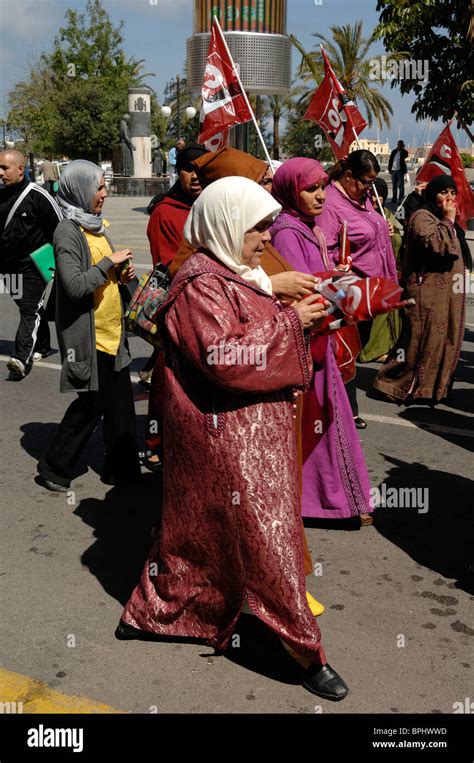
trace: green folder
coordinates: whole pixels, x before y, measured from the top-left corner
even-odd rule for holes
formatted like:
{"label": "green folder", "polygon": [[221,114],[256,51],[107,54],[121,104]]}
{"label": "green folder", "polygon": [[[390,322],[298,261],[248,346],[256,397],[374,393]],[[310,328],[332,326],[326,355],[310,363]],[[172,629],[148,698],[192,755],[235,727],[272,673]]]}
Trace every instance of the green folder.
{"label": "green folder", "polygon": [[53,246],[49,243],[40,247],[29,255],[46,284],[48,283],[53,279],[55,267],[54,252]]}

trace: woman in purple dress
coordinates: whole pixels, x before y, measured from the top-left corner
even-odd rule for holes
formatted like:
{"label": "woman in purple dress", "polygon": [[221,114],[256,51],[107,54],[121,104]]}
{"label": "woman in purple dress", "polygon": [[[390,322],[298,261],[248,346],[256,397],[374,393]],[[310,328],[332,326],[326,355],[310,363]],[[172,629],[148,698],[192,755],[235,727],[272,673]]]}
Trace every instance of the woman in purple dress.
{"label": "woman in purple dress", "polygon": [[[331,338],[322,337],[318,340],[314,363],[315,367],[310,388],[304,397],[302,433],[303,449],[302,494],[302,516],[334,519],[360,517],[362,524],[371,524],[370,485],[366,466],[343,381],[337,367]],[[332,270],[334,266],[328,256],[325,238],[315,221],[323,208],[328,177],[319,162],[305,158],[294,158],[287,161],[275,173],[272,193],[283,208],[271,229],[272,243],[282,256],[298,271],[310,273]]]}
{"label": "woman in purple dress", "polygon": [[[326,190],[326,202],[317,223],[325,235],[331,263],[337,264],[343,225],[347,221],[347,236],[350,242],[350,255],[352,259],[352,270],[359,276],[383,276],[397,283],[397,268],[390,238],[393,228],[373,206],[370,197],[371,188],[380,170],[376,157],[368,150],[357,150],[350,153],[346,159],[338,162],[330,173],[330,182]],[[356,382],[354,377],[346,386],[356,426],[360,429],[365,429],[367,424],[359,415],[356,394]],[[358,324],[362,347],[368,342],[373,322],[368,321]]]}

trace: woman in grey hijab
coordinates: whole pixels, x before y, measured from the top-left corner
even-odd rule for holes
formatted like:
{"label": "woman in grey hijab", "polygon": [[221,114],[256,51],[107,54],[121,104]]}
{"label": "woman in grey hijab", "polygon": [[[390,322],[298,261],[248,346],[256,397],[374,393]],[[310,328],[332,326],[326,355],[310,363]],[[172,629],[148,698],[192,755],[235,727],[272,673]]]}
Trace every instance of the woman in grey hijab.
{"label": "woman in grey hijab", "polygon": [[79,393],[67,410],[53,440],[39,462],[37,481],[46,488],[59,492],[67,492],[79,455],[102,417],[105,457],[102,479],[106,484],[120,484],[137,480],[141,475],[136,442],[134,403],[129,370],[131,359],[125,332],[120,289],[135,277],[130,249],[115,251],[105,231],[108,224],[102,211],[106,194],[103,170],[91,162],[78,160],[70,163],[61,175],[57,199],[65,218],[58,224],[54,237],[56,296],[56,325],[62,361],[60,390]]}

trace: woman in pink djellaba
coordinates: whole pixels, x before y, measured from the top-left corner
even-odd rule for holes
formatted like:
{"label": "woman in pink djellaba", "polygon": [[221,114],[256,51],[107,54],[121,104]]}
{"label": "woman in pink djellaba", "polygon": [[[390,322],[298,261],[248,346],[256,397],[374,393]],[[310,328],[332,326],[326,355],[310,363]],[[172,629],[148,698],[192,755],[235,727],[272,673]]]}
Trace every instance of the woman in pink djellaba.
{"label": "woman in pink djellaba", "polygon": [[160,317],[166,355],[165,384],[164,460],[165,466],[162,525],[139,582],[123,612],[115,636],[125,639],[171,636],[197,638],[220,650],[226,650],[244,604],[279,636],[290,653],[305,668],[303,684],[309,691],[331,700],[343,699],[349,690],[340,676],[327,663],[318,626],[307,603],[303,558],[294,409],[295,396],[309,387],[312,364],[307,334],[325,314],[325,306],[314,293],[293,306],[283,306],[272,294],[270,279],[260,266],[261,255],[280,204],[254,182],[242,177],[227,177],[210,184],[195,202],[184,229],[185,239],[197,250],[178,271]]}

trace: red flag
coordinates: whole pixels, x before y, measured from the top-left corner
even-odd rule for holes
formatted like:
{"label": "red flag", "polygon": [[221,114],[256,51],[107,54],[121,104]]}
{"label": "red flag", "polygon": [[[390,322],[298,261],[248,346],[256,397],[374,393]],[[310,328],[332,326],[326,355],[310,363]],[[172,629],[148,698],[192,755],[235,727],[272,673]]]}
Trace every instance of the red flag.
{"label": "red flag", "polygon": [[205,147],[211,152],[215,152],[224,147],[228,144],[228,129],[223,129],[223,130],[215,134],[204,142]]}
{"label": "red flag", "polygon": [[252,119],[252,113],[248,106],[232,59],[227,49],[221,29],[216,17],[214,17],[209,47],[202,91],[202,106],[200,116],[200,133],[197,141],[203,143],[216,134],[225,130],[234,125],[246,122]]}
{"label": "red flag", "polygon": [[338,160],[348,154],[350,145],[356,137],[354,131],[357,135],[366,127],[367,123],[339,81],[330,64],[322,47],[321,47],[324,63],[325,75],[320,85],[314,94],[309,106],[303,118],[316,122],[323,130],[331,145],[334,155]]}
{"label": "red flag", "polygon": [[443,130],[434,144],[424,163],[418,172],[416,177],[417,181],[429,181],[436,176],[442,174],[451,175],[457,187],[457,204],[460,212],[459,223],[465,229],[467,219],[474,217],[474,196],[466,177],[460,155],[448,124]]}

